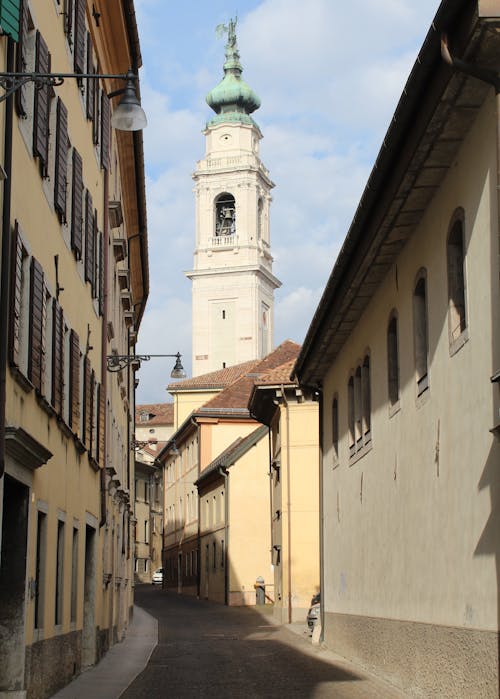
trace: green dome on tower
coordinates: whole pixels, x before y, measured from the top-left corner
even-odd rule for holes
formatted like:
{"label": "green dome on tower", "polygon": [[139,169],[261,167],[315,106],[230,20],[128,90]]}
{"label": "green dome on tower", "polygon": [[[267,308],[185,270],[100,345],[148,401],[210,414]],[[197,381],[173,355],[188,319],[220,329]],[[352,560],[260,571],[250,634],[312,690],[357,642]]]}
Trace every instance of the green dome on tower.
{"label": "green dome on tower", "polygon": [[216,112],[216,116],[208,122],[208,125],[231,122],[236,122],[257,125],[249,115],[260,107],[261,102],[257,94],[241,79],[242,68],[236,40],[236,20],[230,20],[229,26],[220,25],[216,28],[218,32],[228,32],[228,39],[225,49],[224,77],[219,84],[208,93],[206,100],[209,106]]}

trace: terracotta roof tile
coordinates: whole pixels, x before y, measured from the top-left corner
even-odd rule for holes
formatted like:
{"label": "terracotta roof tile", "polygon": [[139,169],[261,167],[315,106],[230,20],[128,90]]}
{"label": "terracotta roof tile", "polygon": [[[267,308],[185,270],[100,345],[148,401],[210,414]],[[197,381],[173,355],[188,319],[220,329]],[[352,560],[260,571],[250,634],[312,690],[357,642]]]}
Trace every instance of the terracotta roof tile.
{"label": "terracotta roof tile", "polygon": [[271,353],[261,360],[244,375],[211,399],[199,409],[198,414],[215,412],[220,413],[229,412],[233,414],[237,412],[247,415],[250,396],[256,380],[258,381],[261,375],[265,375],[277,368],[289,363],[293,364],[300,350],[300,345],[287,339],[282,343]]}
{"label": "terracotta roof tile", "polygon": [[[174,405],[171,401],[170,403],[146,404],[136,405],[135,414],[135,421],[137,425],[169,425],[174,423]],[[149,420],[141,422],[140,415],[146,412],[150,415]]]}
{"label": "terracotta roof tile", "polygon": [[279,384],[290,385],[298,385],[296,380],[291,381],[290,376],[296,359],[291,359],[283,364],[267,372],[255,379],[254,383],[258,386],[275,385]]}
{"label": "terracotta roof tile", "polygon": [[170,391],[196,389],[222,389],[231,384],[243,374],[251,370],[261,360],[251,360],[246,362],[212,372],[169,384],[166,388]]}

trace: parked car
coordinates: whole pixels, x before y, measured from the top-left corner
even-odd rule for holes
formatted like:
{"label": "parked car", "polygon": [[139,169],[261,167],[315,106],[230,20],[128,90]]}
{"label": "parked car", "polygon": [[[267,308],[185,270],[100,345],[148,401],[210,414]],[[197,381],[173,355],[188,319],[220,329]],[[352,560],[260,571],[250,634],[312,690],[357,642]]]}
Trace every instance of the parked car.
{"label": "parked car", "polygon": [[163,581],[163,568],[159,568],[153,573],[152,578],[152,583],[153,585],[158,584],[162,585]]}
{"label": "parked car", "polygon": [[307,617],[307,621],[308,627],[311,633],[313,632],[315,626],[318,622],[320,618],[320,603],[321,597],[320,593],[318,593],[312,597],[311,601],[311,605],[308,612]]}

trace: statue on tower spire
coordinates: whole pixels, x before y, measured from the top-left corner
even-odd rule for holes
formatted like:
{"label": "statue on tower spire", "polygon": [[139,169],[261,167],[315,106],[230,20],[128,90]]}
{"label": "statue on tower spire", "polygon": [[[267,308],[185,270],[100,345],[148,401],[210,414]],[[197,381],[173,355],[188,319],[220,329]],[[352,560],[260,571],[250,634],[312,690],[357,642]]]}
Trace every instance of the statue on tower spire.
{"label": "statue on tower spire", "polygon": [[227,33],[227,42],[225,48],[224,76],[221,82],[212,90],[208,94],[206,98],[207,104],[218,114],[209,122],[209,126],[224,122],[238,122],[256,125],[249,115],[260,107],[260,100],[256,93],[242,80],[241,75],[243,69],[240,62],[240,57],[237,45],[236,26],[238,17],[229,20],[228,24],[219,24],[216,28],[216,34],[220,37]]}

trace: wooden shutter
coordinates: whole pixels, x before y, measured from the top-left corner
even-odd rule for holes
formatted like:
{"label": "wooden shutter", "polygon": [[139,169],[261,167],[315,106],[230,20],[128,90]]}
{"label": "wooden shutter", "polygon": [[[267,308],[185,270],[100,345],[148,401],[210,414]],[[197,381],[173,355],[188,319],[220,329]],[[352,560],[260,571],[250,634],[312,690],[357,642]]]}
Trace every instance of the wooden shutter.
{"label": "wooden shutter", "polygon": [[82,212],[83,184],[82,159],[76,149],[73,149],[73,157],[72,162],[73,166],[72,181],[72,201],[71,224],[71,246],[77,259],[81,259],[82,255],[82,218],[83,210]]}
{"label": "wooden shutter", "polygon": [[56,134],[55,151],[54,197],[54,205],[61,222],[66,222],[66,203],[67,181],[67,159],[69,143],[68,136],[68,114],[67,109],[61,99],[58,97],[57,104]]}
{"label": "wooden shutter", "polygon": [[104,169],[109,170],[110,158],[110,104],[109,99],[105,93],[103,92],[101,96],[101,167]]}
{"label": "wooden shutter", "polygon": [[[27,62],[26,60],[28,49],[27,43],[29,30],[29,16],[27,0],[21,0],[21,7],[20,26],[19,41],[17,45],[16,62],[16,72],[27,72]],[[27,115],[26,93],[26,87],[24,85],[15,92],[15,102],[16,110],[19,116],[24,117]]]}
{"label": "wooden shutter", "polygon": [[[87,119],[91,120],[94,118],[95,104],[96,79],[91,78],[87,79],[86,102],[86,113]],[[93,58],[93,48],[90,33],[87,31],[87,68],[86,72],[90,75],[95,73]]]}
{"label": "wooden shutter", "polygon": [[91,284],[92,289],[94,285],[95,251],[94,220],[93,209],[93,201],[90,193],[87,189],[85,192],[85,281],[89,281]]}
{"label": "wooden shutter", "polygon": [[[33,137],[33,155],[39,158],[41,174],[45,177],[47,173],[48,156],[50,103],[53,90],[49,85],[44,85],[40,87],[36,86],[34,94]],[[50,72],[50,56],[47,45],[39,31],[36,32],[36,47],[35,72],[47,73]]]}
{"label": "wooden shutter", "polygon": [[73,19],[74,5],[73,0],[64,0],[64,4],[65,10],[64,9],[65,20],[64,24],[65,28],[65,32],[70,40],[71,38],[73,27]]}
{"label": "wooden shutter", "polygon": [[70,375],[69,398],[69,424],[75,434],[79,434],[80,404],[80,347],[78,334],[72,329],[70,332]]}
{"label": "wooden shutter", "polygon": [[53,301],[53,317],[52,340],[52,405],[59,416],[63,416],[64,398],[64,321],[63,312],[61,307],[55,298]]}
{"label": "wooden shutter", "polygon": [[101,467],[105,467],[105,429],[104,431],[105,423],[105,393],[102,384],[96,384],[97,420],[95,433],[96,449],[96,460]]}
{"label": "wooden shutter", "polygon": [[74,31],[74,70],[78,73],[84,73],[86,60],[85,53],[85,0],[75,0]]}
{"label": "wooden shutter", "polygon": [[90,450],[90,443],[92,419],[92,406],[91,402],[92,390],[92,376],[90,360],[86,354],[84,360],[84,380],[83,403],[83,427],[84,431],[82,440],[86,447]]}
{"label": "wooden shutter", "polygon": [[43,385],[44,363],[44,319],[46,315],[45,306],[45,289],[43,269],[38,261],[33,257],[31,261],[30,278],[30,314],[29,337],[28,370],[28,377],[37,391],[42,392]]}
{"label": "wooden shutter", "polygon": [[[93,113],[93,121],[92,128],[93,142],[96,146],[100,141],[100,98],[101,92],[98,83],[94,80],[95,84],[94,96]],[[97,65],[95,69],[98,74],[99,71],[99,66]]]}
{"label": "wooden shutter", "polygon": [[22,312],[23,268],[24,251],[19,229],[19,224],[15,220],[14,232],[12,244],[11,279],[10,317],[9,328],[9,362],[18,368],[20,361],[20,344],[21,332]]}
{"label": "wooden shutter", "polygon": [[95,397],[96,383],[94,370],[92,370],[90,376],[89,406],[89,426],[88,447],[89,453],[92,457],[94,453],[94,427]]}
{"label": "wooden shutter", "polygon": [[96,208],[94,211],[93,224],[93,237],[94,263],[92,273],[92,280],[91,284],[92,290],[92,298],[94,299],[98,297],[98,272],[99,274],[98,265],[98,216]]}
{"label": "wooden shutter", "polygon": [[98,296],[99,314],[102,316],[104,313],[104,276],[105,272],[104,267],[104,241],[103,234],[99,232],[99,285],[98,283],[99,289]]}

